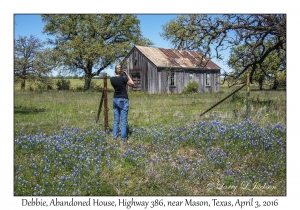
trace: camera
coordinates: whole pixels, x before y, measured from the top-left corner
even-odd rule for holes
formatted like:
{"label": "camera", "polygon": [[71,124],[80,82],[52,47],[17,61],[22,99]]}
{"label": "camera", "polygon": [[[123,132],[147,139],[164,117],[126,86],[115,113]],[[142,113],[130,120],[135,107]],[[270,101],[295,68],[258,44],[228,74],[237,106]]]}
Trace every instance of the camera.
{"label": "camera", "polygon": [[127,77],[126,72],[128,71],[125,69],[123,70],[122,71],[121,76]]}

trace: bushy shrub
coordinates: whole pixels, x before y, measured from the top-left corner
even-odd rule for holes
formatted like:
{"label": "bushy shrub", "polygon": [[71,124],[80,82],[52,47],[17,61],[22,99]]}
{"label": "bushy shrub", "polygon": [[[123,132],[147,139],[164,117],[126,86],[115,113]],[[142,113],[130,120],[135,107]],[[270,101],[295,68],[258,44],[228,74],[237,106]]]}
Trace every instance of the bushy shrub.
{"label": "bushy shrub", "polygon": [[41,80],[35,82],[36,90],[40,92],[49,91],[47,90],[51,90],[55,89],[52,87],[54,86],[53,84],[53,80],[49,79],[47,79],[43,78],[45,79]]}
{"label": "bushy shrub", "polygon": [[73,89],[76,91],[84,91],[84,86],[82,85],[75,85],[77,86]]}
{"label": "bushy shrub", "polygon": [[51,84],[47,83],[38,82],[36,86],[36,89],[34,89],[40,92],[49,91],[47,90],[52,90],[53,88],[53,86]]}
{"label": "bushy shrub", "polygon": [[183,93],[193,93],[198,92],[199,85],[196,81],[192,81],[190,82],[189,82],[187,86],[183,89]]}
{"label": "bushy shrub", "polygon": [[63,78],[59,79],[58,79],[56,83],[58,91],[59,90],[69,90],[70,88],[70,80],[67,80]]}
{"label": "bushy shrub", "polygon": [[95,82],[91,81],[90,90],[98,91],[102,91],[103,89],[102,85],[98,84]]}

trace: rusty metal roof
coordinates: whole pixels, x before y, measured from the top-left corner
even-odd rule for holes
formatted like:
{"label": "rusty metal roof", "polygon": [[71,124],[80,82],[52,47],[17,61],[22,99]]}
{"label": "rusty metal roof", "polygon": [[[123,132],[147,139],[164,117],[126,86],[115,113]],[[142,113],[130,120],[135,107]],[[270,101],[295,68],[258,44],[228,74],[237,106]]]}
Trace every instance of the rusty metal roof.
{"label": "rusty metal roof", "polygon": [[[200,52],[170,49],[158,48],[153,47],[135,46],[138,50],[142,53],[152,62],[158,67],[162,67],[167,68],[165,67],[174,68],[183,68],[204,69],[222,69],[216,64],[210,60],[206,57]],[[206,66],[201,68],[202,67],[198,65],[201,63],[201,58],[202,60],[203,58],[202,63],[207,63]]]}

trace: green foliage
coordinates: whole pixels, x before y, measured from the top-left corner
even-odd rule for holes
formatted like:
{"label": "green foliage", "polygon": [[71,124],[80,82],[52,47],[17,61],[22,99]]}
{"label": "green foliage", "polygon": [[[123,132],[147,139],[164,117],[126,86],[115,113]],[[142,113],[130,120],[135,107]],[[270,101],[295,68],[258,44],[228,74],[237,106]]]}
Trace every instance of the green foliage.
{"label": "green foliage", "polygon": [[[217,15],[197,14],[179,15],[178,17],[163,25],[163,32],[161,35],[172,44],[174,48],[180,48],[191,50],[198,50],[211,59],[223,59],[224,52],[230,49],[234,49],[236,61],[234,64],[236,71],[231,76],[236,79],[239,78],[245,82],[245,74],[249,73],[254,77],[258,77],[257,79],[261,83],[263,77],[276,77],[270,74],[270,69],[272,74],[277,70],[285,71],[286,67],[286,14],[231,14]],[[201,61],[198,66],[206,64]],[[238,83],[241,81],[232,81]]]}
{"label": "green foliage", "polygon": [[85,82],[84,89],[89,89],[90,87],[91,78],[100,75],[101,71],[124,58],[132,47],[132,46],[137,44],[142,45],[150,45],[153,43],[142,36],[139,25],[139,21],[135,15],[123,14],[125,15],[109,14],[70,14],[68,15],[52,14],[50,15],[42,15],[42,19],[45,24],[44,32],[55,36],[55,41],[50,43],[55,45],[56,55],[67,70],[76,71],[83,71],[86,79]]}
{"label": "green foliage", "polygon": [[70,80],[69,80],[62,78],[60,79],[58,79],[56,83],[58,91],[59,90],[70,90]]}
{"label": "green foliage", "polygon": [[186,87],[184,87],[183,92],[184,93],[194,93],[198,92],[199,86],[199,85],[196,81],[192,81],[188,83]]}
{"label": "green foliage", "polygon": [[56,64],[55,60],[52,56],[52,50],[48,49],[44,49],[44,43],[39,39],[32,35],[29,37],[25,37],[19,36],[19,38],[14,40],[14,81],[20,83],[21,89],[25,89],[25,85],[26,81],[33,80],[43,80],[44,77],[55,68]]}
{"label": "green foliage", "polygon": [[54,85],[50,82],[52,81],[45,83],[41,81],[39,81],[36,85],[38,91],[41,92],[52,90],[54,89],[53,86]]}
{"label": "green foliage", "polygon": [[[282,65],[281,60],[285,58],[285,54],[282,50],[279,57],[275,52],[271,52],[264,60],[262,63],[256,65],[255,71],[253,73],[252,78],[252,82],[258,83],[261,91],[264,84],[274,88],[274,84],[279,83],[283,86],[286,82],[286,74],[285,76],[286,68],[282,69]],[[232,76],[240,74],[242,75],[239,78],[238,82],[247,82],[247,73],[241,74],[244,68],[250,64],[254,59],[250,56],[246,56],[246,53],[251,49],[251,45],[249,46],[240,46],[232,48],[230,52],[230,56],[228,62],[228,66],[233,69]],[[256,57],[260,55],[263,50],[262,46],[255,49],[255,53]],[[272,46],[272,40],[265,44],[268,47]],[[232,80],[232,81],[226,80],[232,83],[237,81]]]}

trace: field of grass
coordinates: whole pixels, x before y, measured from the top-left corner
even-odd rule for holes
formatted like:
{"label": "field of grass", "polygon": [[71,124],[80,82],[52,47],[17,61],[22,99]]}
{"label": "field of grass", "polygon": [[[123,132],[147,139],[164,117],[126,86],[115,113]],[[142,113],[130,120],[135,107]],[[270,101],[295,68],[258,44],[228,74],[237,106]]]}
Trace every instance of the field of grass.
{"label": "field of grass", "polygon": [[[120,140],[114,141],[110,132],[104,132],[103,111],[97,125],[95,121],[101,96],[101,92],[49,91],[44,92],[22,91],[16,90],[14,97],[14,118],[15,164],[14,189],[15,195],[286,195],[286,91],[252,91],[248,100],[249,108],[248,118],[246,118],[247,103],[246,90],[242,90],[200,118],[201,113],[228,95],[233,89],[223,88],[217,93],[204,93],[181,95],[154,95],[139,93],[130,93],[129,127],[131,131],[128,144],[123,144]],[[108,92],[109,127],[112,128],[113,115],[112,108],[112,100],[113,92]]]}
{"label": "field of grass", "polygon": [[[84,79],[65,79],[65,80],[70,82],[70,90],[74,90],[75,91],[79,90],[83,90],[84,84]],[[27,81],[25,90],[30,90],[39,91],[43,92],[46,88],[40,83],[35,81]],[[103,79],[92,79],[91,86],[92,88],[90,89],[96,89],[96,90],[103,87]],[[57,81],[61,79],[51,79],[47,82],[52,86],[52,89],[57,89]],[[15,82],[14,85],[14,90],[19,91],[21,90],[21,86],[19,82]],[[110,83],[111,82],[107,82],[108,90],[112,91],[113,89]]]}

